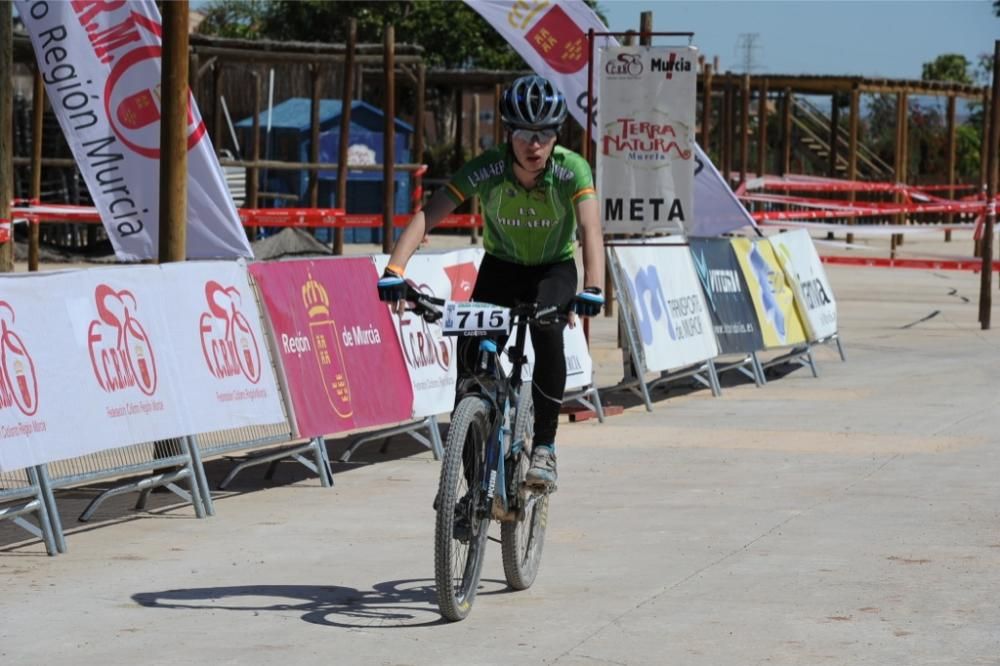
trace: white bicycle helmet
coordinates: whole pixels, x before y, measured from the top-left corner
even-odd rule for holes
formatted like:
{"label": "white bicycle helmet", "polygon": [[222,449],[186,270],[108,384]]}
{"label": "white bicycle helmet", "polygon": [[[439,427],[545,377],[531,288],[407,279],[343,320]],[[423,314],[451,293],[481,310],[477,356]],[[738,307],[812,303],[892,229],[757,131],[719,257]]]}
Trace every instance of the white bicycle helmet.
{"label": "white bicycle helmet", "polygon": [[550,81],[540,76],[532,75],[518,78],[501,94],[500,105],[500,114],[503,122],[509,129],[558,129],[565,120],[568,111],[565,98]]}

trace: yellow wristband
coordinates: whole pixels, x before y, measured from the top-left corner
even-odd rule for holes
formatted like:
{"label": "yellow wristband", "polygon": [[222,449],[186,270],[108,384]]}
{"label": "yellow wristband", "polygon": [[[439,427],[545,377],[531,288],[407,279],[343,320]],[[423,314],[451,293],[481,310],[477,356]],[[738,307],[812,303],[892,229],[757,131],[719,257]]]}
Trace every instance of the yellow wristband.
{"label": "yellow wristband", "polygon": [[402,277],[404,276],[404,270],[402,267],[392,264],[388,264],[386,267],[387,269],[392,271]]}

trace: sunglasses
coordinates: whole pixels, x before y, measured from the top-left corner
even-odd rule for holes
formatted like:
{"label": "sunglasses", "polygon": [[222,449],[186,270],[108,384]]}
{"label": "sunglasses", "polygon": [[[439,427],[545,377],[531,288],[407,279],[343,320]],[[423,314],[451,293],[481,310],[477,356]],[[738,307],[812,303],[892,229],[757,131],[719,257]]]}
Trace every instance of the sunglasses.
{"label": "sunglasses", "polygon": [[543,129],[539,130],[523,129],[517,129],[512,132],[512,138],[528,143],[535,143],[544,144],[549,142],[556,138],[558,132],[554,129]]}

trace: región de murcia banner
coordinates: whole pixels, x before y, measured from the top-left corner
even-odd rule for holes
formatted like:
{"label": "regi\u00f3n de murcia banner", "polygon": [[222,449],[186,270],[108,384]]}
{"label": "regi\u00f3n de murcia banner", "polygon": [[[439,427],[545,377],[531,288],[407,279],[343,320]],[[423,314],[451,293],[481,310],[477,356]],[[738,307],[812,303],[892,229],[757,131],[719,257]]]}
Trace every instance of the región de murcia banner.
{"label": "regi\u00f3n de murcia banner", "polygon": [[[97,2],[90,0],[75,0],[71,2],[17,0],[18,11],[30,35],[48,97],[118,257],[126,262],[157,257],[159,236],[160,85],[162,28],[156,4],[150,0]],[[187,257],[196,259],[253,257],[196,103],[189,93],[188,134],[188,158]]]}
{"label": "regi\u00f3n de murcia banner", "polygon": [[687,232],[692,221],[694,170],[697,67],[697,50],[692,47],[640,47],[607,48],[601,51],[599,70],[599,96],[602,101],[598,111],[597,179],[604,233],[644,233],[654,231]]}

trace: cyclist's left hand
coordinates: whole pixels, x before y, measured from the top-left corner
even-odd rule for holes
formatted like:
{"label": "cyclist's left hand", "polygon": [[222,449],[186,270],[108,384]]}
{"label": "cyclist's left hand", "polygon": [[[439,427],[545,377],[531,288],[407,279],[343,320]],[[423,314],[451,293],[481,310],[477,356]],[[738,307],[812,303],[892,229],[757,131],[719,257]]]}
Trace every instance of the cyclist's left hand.
{"label": "cyclist's left hand", "polygon": [[600,314],[605,302],[604,296],[599,288],[595,287],[588,287],[576,295],[572,302],[572,308],[574,313],[580,316],[587,317],[592,317]]}

